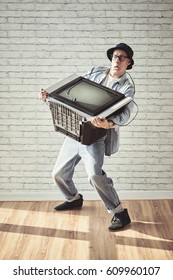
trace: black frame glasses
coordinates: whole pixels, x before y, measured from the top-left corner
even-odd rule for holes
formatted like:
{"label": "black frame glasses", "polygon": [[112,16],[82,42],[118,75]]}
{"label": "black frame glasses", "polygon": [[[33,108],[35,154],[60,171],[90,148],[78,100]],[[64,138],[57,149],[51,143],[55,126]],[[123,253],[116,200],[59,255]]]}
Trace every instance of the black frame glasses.
{"label": "black frame glasses", "polygon": [[119,55],[120,56],[116,55],[112,55],[112,59],[114,60],[118,59],[120,62],[124,62],[126,58],[129,58],[127,56]]}

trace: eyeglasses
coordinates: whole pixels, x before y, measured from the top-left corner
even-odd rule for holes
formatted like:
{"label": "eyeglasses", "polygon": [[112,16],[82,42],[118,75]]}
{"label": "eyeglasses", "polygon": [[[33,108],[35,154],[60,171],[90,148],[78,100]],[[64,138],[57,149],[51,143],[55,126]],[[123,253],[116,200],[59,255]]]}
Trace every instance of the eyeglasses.
{"label": "eyeglasses", "polygon": [[127,56],[119,55],[120,56],[116,55],[113,55],[112,58],[114,60],[118,59],[120,62],[124,62],[126,58],[129,58]]}

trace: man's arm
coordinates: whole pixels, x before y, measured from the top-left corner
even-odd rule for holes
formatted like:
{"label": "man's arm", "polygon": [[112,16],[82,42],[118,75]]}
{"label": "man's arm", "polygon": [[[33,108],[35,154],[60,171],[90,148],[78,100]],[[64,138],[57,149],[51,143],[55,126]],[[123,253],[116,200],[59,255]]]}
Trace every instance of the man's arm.
{"label": "man's arm", "polygon": [[130,84],[124,93],[126,97],[131,97],[132,99],[133,100],[121,109],[116,112],[110,118],[115,124],[119,125],[123,125],[127,123],[130,118],[132,111],[134,107],[133,99],[134,99],[135,92],[134,87]]}

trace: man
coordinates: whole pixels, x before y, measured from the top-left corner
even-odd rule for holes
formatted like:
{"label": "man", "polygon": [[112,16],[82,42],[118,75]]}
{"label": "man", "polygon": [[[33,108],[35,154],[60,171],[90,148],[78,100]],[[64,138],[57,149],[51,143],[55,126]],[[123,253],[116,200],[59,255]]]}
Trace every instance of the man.
{"label": "man", "polygon": [[[103,128],[107,130],[107,134],[103,137],[92,144],[87,146],[68,137],[67,136],[62,146],[56,163],[52,173],[55,185],[62,191],[66,200],[65,202],[55,207],[56,212],[70,209],[81,208],[83,204],[83,197],[78,191],[73,181],[73,176],[75,167],[81,159],[84,164],[88,177],[89,182],[95,187],[108,212],[113,215],[110,225],[108,229],[114,231],[123,228],[131,222],[127,209],[124,210],[114,187],[112,179],[108,177],[102,168],[105,154],[110,155],[118,150],[119,140],[119,126],[124,125],[129,120],[133,105],[131,101],[129,104],[124,107],[119,114],[116,114],[109,119],[102,118],[101,116],[96,116],[91,118],[91,123],[98,128]],[[131,69],[134,63],[133,56],[133,49],[124,43],[120,43],[107,51],[107,56],[111,63],[111,68],[103,67],[93,67],[84,77],[95,82],[106,86],[122,93],[126,96],[134,97],[134,87],[130,82],[126,76],[126,70]],[[48,95],[46,91],[42,89],[39,95],[40,100],[45,101]]]}

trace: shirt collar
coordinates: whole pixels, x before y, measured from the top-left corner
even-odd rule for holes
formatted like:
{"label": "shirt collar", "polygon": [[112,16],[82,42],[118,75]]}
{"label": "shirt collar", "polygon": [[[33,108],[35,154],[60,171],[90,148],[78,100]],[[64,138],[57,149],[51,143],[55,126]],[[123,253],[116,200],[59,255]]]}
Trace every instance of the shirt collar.
{"label": "shirt collar", "polygon": [[[119,83],[121,85],[122,84],[123,85],[126,80],[126,72],[117,80],[115,80],[115,83]],[[105,75],[104,80],[108,74],[109,76],[110,69],[108,69],[105,71]]]}
{"label": "shirt collar", "polygon": [[123,85],[126,80],[126,72],[117,80],[115,80],[115,83],[119,83],[121,85],[122,84]]}
{"label": "shirt collar", "polygon": [[[118,83],[121,85],[123,85],[126,80],[126,72],[117,80],[115,80],[115,84]],[[100,83],[104,81],[106,78],[108,74],[109,76],[110,68],[109,68],[107,69],[106,70],[104,76],[100,77]]]}

